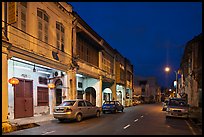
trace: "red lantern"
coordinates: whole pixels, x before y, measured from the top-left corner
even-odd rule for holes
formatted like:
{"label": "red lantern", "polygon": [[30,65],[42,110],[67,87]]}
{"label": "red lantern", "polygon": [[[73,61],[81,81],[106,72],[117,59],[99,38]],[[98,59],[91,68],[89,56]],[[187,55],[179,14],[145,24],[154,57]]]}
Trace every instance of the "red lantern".
{"label": "red lantern", "polygon": [[9,79],[8,82],[13,85],[17,85],[19,82],[20,81],[16,78],[13,77]]}
{"label": "red lantern", "polygon": [[55,86],[53,83],[49,83],[48,86],[48,88],[52,89],[56,87]]}

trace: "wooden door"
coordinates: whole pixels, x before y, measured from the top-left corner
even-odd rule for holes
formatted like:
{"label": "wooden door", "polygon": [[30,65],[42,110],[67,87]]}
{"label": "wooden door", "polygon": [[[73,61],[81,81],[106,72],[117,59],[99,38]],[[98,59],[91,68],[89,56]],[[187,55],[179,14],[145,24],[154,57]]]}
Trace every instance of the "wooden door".
{"label": "wooden door", "polygon": [[15,120],[17,118],[32,117],[33,115],[33,81],[31,80],[19,79],[19,84],[15,85],[14,90],[14,116]]}

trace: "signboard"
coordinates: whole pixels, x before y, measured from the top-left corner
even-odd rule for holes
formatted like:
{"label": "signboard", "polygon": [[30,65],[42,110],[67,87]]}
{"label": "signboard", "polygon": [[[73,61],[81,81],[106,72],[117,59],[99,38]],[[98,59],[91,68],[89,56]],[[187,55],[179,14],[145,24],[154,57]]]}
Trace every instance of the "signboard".
{"label": "signboard", "polygon": [[174,81],[174,86],[176,89],[177,85],[177,81]]}
{"label": "signboard", "polygon": [[16,22],[17,20],[17,15],[16,17],[17,13],[17,3],[15,2],[8,2],[8,23],[11,24]]}

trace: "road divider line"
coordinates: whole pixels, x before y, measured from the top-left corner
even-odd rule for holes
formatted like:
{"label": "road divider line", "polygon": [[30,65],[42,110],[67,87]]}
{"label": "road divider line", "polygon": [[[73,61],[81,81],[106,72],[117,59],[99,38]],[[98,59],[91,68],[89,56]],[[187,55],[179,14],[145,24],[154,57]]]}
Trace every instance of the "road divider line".
{"label": "road divider line", "polygon": [[56,131],[48,131],[46,132],[40,135],[44,135],[49,134],[54,132]]}
{"label": "road divider line", "polygon": [[142,114],[141,119],[143,116]]}
{"label": "road divider line", "polygon": [[137,122],[138,120],[139,119],[135,119],[134,122]]}
{"label": "road divider line", "polygon": [[130,125],[128,123],[128,125],[124,127],[124,129],[128,128]]}

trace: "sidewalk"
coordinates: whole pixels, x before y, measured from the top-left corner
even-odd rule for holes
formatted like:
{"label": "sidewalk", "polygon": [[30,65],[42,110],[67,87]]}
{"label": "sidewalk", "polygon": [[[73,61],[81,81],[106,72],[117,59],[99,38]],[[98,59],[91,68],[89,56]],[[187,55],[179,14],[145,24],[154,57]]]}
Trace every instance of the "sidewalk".
{"label": "sidewalk", "polygon": [[198,126],[201,130],[202,128],[202,108],[190,108],[190,118],[196,126]]}
{"label": "sidewalk", "polygon": [[40,125],[36,124],[39,122],[47,121],[55,119],[52,114],[48,114],[50,115],[45,115],[30,117],[15,119],[10,120],[9,123],[6,123],[2,124],[2,133],[6,133],[14,131],[23,129],[35,127]]}

